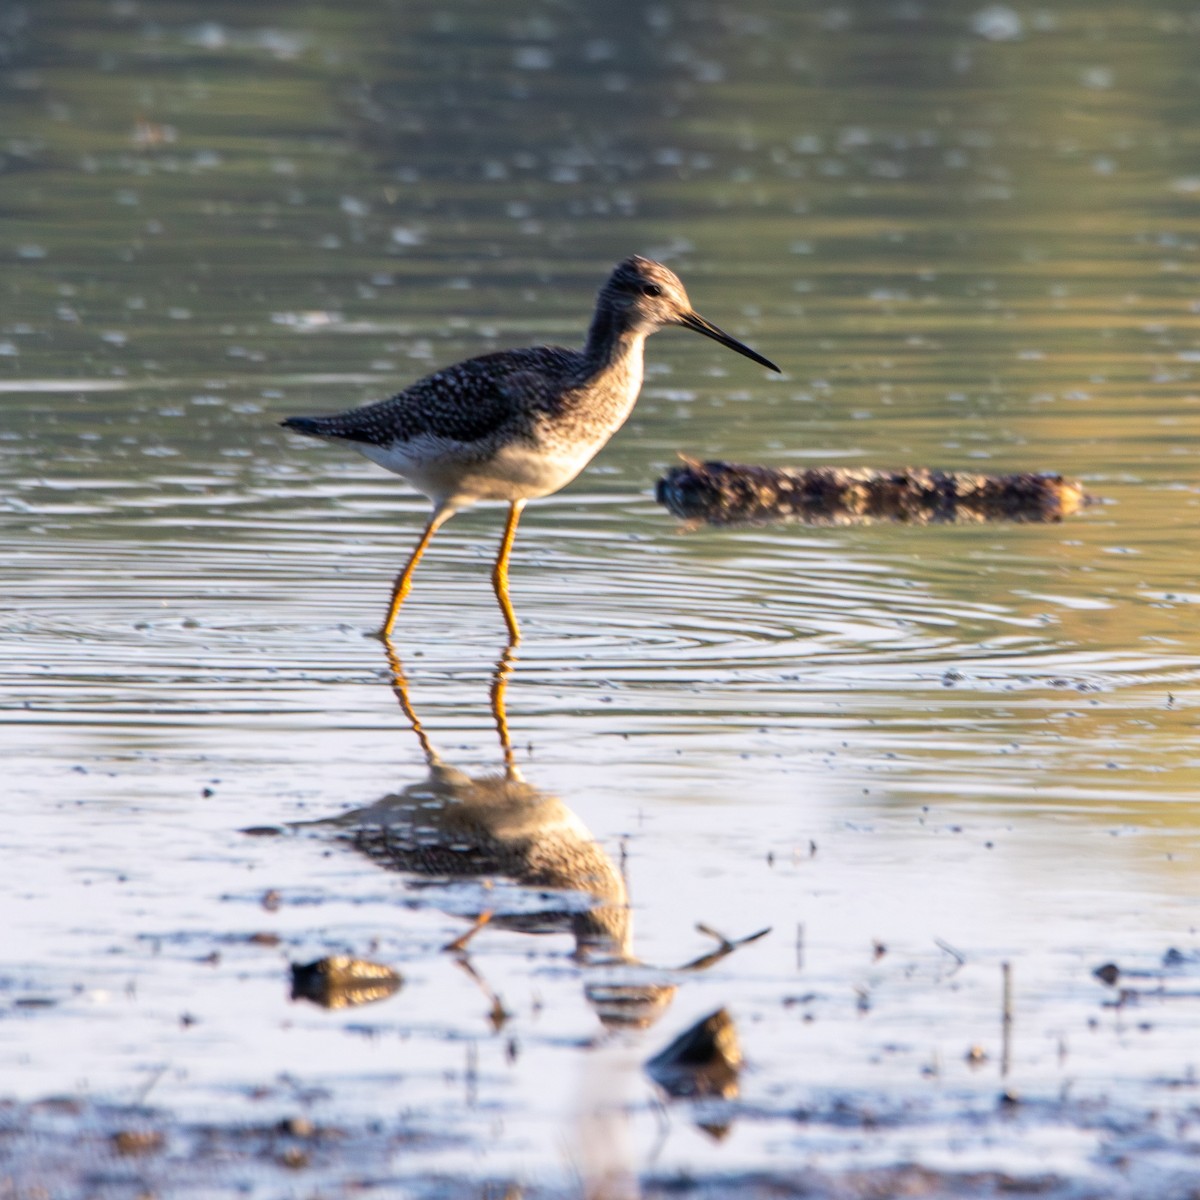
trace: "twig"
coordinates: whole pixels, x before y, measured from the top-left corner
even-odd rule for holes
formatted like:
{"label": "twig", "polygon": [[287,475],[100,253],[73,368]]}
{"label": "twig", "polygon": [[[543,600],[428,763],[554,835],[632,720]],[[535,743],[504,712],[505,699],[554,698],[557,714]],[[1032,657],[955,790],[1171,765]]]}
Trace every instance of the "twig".
{"label": "twig", "polygon": [[1001,1073],[1002,1079],[1007,1077],[1011,1063],[1011,1047],[1013,1020],[1012,974],[1010,962],[1001,963],[1002,979],[1002,1042]]}
{"label": "twig", "polygon": [[689,971],[706,969],[738,948],[760,939],[771,932],[771,927],[766,927],[748,936],[735,940],[731,940],[712,928],[702,923],[697,923],[696,930],[715,939],[719,944],[717,949],[677,968],[682,971]]}
{"label": "twig", "polygon": [[947,942],[940,938],[934,938],[934,944],[944,952],[948,954],[955,960],[955,964],[949,973],[950,976],[957,972],[965,964],[966,960],[965,955]]}
{"label": "twig", "polygon": [[134,1102],[135,1106],[140,1106],[144,1104],[150,1094],[168,1070],[168,1064],[160,1064],[151,1074],[150,1077],[140,1090]]}

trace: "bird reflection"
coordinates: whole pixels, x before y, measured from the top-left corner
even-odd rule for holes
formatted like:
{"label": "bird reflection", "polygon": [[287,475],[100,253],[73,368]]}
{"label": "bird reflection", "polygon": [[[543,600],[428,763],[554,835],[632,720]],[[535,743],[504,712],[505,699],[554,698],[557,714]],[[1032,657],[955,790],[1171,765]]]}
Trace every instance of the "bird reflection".
{"label": "bird reflection", "polygon": [[490,688],[490,704],[501,752],[501,770],[476,776],[447,763],[434,746],[412,704],[406,673],[393,644],[385,642],[392,689],[426,759],[428,777],[369,805],[309,825],[338,829],[349,844],[381,866],[438,882],[507,880],[536,894],[508,907],[499,899],[495,908],[478,913],[475,926],[446,949],[464,953],[471,936],[485,924],[530,933],[570,932],[575,940],[575,959],[591,967],[584,991],[605,1026],[647,1026],[666,1008],[678,987],[664,971],[642,966],[633,955],[629,899],[623,875],[580,818],[561,799],[528,783],[515,763],[505,703],[507,685],[515,664],[515,644],[510,642],[494,668]]}
{"label": "bird reflection", "polygon": [[577,956],[582,959],[629,957],[630,921],[626,885],[619,871],[577,815],[557,797],[528,784],[515,764],[505,706],[505,691],[515,660],[510,644],[494,670],[489,697],[503,757],[503,773],[473,776],[445,762],[432,744],[411,703],[406,676],[393,646],[386,646],[394,692],[425,754],[429,777],[371,805],[344,815],[337,823],[351,827],[354,846],[385,867],[421,875],[459,879],[502,876],[524,887],[548,893],[549,907],[533,913],[494,914],[493,924],[537,933],[568,929],[575,935]]}
{"label": "bird reflection", "polygon": [[384,641],[392,689],[425,757],[428,776],[369,805],[330,818],[299,823],[299,827],[331,829],[378,865],[443,885],[469,880],[510,882],[522,890],[520,896],[509,901],[499,888],[487,893],[491,907],[478,906],[473,926],[447,946],[492,1001],[492,1021],[498,1027],[508,1018],[501,1002],[469,962],[468,944],[485,925],[530,933],[570,932],[575,940],[574,958],[585,967],[584,994],[606,1028],[644,1028],[654,1023],[672,1001],[683,973],[703,970],[769,930],[732,941],[703,925],[696,928],[717,941],[716,949],[678,967],[656,967],[641,962],[634,956],[630,906],[625,877],[576,813],[559,798],[528,783],[515,763],[505,703],[507,686],[515,664],[515,642],[510,641],[492,672],[489,699],[501,754],[501,769],[495,773],[472,775],[447,763],[432,743],[412,703],[403,664],[390,641]]}

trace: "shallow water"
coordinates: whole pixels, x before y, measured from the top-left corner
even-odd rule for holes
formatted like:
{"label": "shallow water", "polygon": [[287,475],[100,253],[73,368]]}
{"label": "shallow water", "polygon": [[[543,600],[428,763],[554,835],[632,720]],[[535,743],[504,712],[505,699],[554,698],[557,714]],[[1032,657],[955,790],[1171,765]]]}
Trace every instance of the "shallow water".
{"label": "shallow water", "polygon": [[[399,1118],[435,1139],[380,1175],[413,1188],[434,1175],[568,1188],[573,1177],[639,1180],[919,1162],[939,1171],[993,1169],[1122,1187],[1194,1179],[1192,1127],[1198,859],[1197,389],[1194,21],[1171,6],[1064,4],[1038,11],[859,4],[798,13],[786,5],[625,7],[603,20],[557,6],[285,5],[51,3],[21,9],[4,30],[0,196],[6,271],[0,320],[0,492],[9,609],[0,646],[7,812],[0,1038],[6,1093],[23,1101],[65,1092],[237,1124],[305,1111],[326,1122]],[[426,504],[365,460],[282,433],[279,416],[349,407],[461,357],[506,345],[579,339],[604,271],[632,250],[670,260],[700,311],[784,366],[778,378],[679,330],[655,336],[635,417],[572,487],[526,512],[513,561],[512,594],[525,631],[506,694],[516,765],[537,793],[558,797],[596,838],[629,885],[633,982],[679,986],[649,1031],[606,1034],[587,995],[606,969],[574,960],[572,938],[485,927],[469,944],[476,981],[442,950],[473,914],[553,911],[537,887],[429,882],[381,867],[319,831],[251,839],[240,830],[334,816],[425,780],[426,765],[373,630]],[[653,500],[653,480],[681,453],[753,462],[1065,471],[1105,502],[1057,526],[681,529]],[[502,514],[482,508],[448,524],[423,562],[397,632],[413,707],[443,761],[476,776],[503,769],[488,693],[505,636],[487,581]],[[723,1004],[735,1015],[748,1064],[739,1100],[717,1105],[723,1141],[695,1129],[686,1105],[661,1106],[641,1065],[687,1024]],[[333,1013],[288,999],[288,964],[342,952],[394,965],[406,982],[386,1003]],[[1092,968],[1155,969],[1173,947],[1182,954],[1162,993],[1117,1007]],[[703,972],[670,972],[712,948],[697,921],[733,937],[773,929]],[[1015,1013],[1010,1070],[1001,1078],[1000,962],[1012,963]],[[1023,1099],[1018,1117],[995,1117],[1003,1089]],[[495,994],[511,1016],[497,1032],[488,1018]]]}

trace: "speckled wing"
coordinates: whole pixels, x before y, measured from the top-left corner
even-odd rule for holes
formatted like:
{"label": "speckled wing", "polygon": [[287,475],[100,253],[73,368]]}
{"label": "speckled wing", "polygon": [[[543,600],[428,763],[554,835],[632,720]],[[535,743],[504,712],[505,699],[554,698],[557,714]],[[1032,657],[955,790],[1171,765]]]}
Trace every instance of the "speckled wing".
{"label": "speckled wing", "polygon": [[293,417],[282,424],[299,433],[384,446],[429,436],[466,445],[486,441],[503,428],[519,437],[538,412],[552,411],[577,366],[578,352],[558,347],[538,347],[500,352],[471,359],[429,375],[393,397],[344,413],[321,417]]}

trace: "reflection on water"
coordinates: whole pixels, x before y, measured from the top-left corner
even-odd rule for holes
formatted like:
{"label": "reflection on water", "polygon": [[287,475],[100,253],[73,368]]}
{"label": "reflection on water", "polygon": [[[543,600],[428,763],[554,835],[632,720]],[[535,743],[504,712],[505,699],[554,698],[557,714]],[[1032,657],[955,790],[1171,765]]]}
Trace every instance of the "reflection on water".
{"label": "reflection on water", "polygon": [[429,768],[428,777],[370,805],[350,811],[323,823],[348,831],[354,847],[388,869],[449,880],[500,877],[541,893],[542,910],[522,913],[493,912],[492,923],[533,933],[569,929],[575,937],[578,959],[628,958],[631,934],[626,885],[615,865],[575,814],[558,798],[529,785],[515,765],[504,704],[508,677],[514,667],[511,647],[496,666],[490,696],[504,763],[503,774],[473,776],[446,763],[434,747],[411,704],[404,668],[389,642],[387,649],[395,693],[419,740]]}
{"label": "reflection on water", "polygon": [[[429,772],[427,778],[369,805],[329,818],[298,823],[297,829],[335,829],[360,852],[387,869],[421,877],[430,885],[447,889],[464,880],[483,880],[486,891],[471,893],[485,904],[462,912],[476,920],[474,928],[446,948],[464,951],[469,939],[485,925],[527,933],[570,932],[575,940],[575,960],[587,968],[584,993],[607,1028],[645,1027],[657,1020],[678,989],[668,970],[645,967],[633,954],[632,918],[626,882],[620,870],[576,814],[561,799],[531,785],[516,766],[505,704],[507,685],[515,664],[514,643],[510,643],[494,669],[489,696],[503,763],[502,774],[469,774],[448,764],[434,746],[411,701],[407,675],[392,643],[385,643],[393,690],[424,754]],[[707,969],[746,943],[762,938],[768,930],[734,941],[706,929],[719,942],[716,949],[674,969],[681,973]],[[368,989],[360,965],[348,983]],[[516,885],[508,894],[495,887],[497,879]]]}
{"label": "reflection on water", "polygon": [[[735,1023],[726,1009],[721,1008],[687,1029],[646,1063],[646,1072],[669,1097],[693,1100],[734,1100],[740,1093],[739,1076],[743,1059]],[[699,1127],[718,1141],[727,1135],[731,1127],[726,1107],[719,1116],[701,1105],[692,1109]]]}

